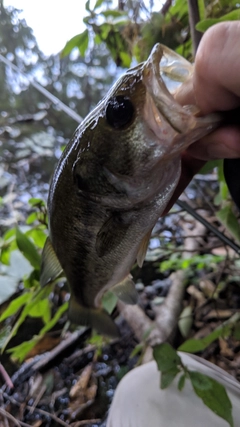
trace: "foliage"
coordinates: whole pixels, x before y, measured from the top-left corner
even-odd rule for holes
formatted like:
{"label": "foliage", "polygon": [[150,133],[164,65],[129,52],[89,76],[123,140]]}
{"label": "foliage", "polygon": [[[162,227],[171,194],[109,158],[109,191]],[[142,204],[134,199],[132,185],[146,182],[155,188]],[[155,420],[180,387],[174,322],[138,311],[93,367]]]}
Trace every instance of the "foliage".
{"label": "foliage", "polygon": [[25,227],[25,232],[17,227],[7,231],[2,238],[1,245],[0,259],[2,263],[9,265],[12,251],[18,249],[29,262],[32,268],[30,274],[22,278],[23,289],[22,293],[11,301],[0,317],[0,323],[13,316],[16,319],[10,333],[6,329],[6,334],[1,340],[1,349],[4,350],[10,341],[17,333],[21,325],[26,321],[27,317],[39,318],[42,322],[43,326],[37,335],[30,340],[8,350],[8,352],[12,353],[12,357],[20,361],[24,360],[27,354],[44,335],[56,325],[63,313],[67,310],[68,304],[63,304],[52,317],[52,305],[49,296],[52,290],[53,285],[41,289],[39,282],[40,267],[41,261],[40,252],[44,245],[46,238],[46,208],[44,202],[39,199],[30,199],[29,203],[34,210],[27,218],[26,223],[32,225]]}
{"label": "foliage", "polygon": [[184,365],[182,363],[181,358],[177,352],[167,343],[154,346],[153,355],[156,361],[158,368],[161,373],[161,389],[167,388],[180,373],[182,374],[178,379],[178,387],[181,392],[184,387],[187,378],[190,381],[197,396],[202,399],[206,406],[229,423],[229,426],[233,427],[232,410],[231,402],[223,385],[222,385],[212,378],[201,373],[190,370]]}
{"label": "foliage", "polygon": [[[10,55],[12,59],[27,75],[44,75],[44,79],[40,80],[52,93],[67,102],[83,116],[93,107],[106,91],[118,71],[115,66],[128,67],[134,62],[145,60],[155,42],[164,43],[187,58],[192,60],[192,46],[189,28],[187,0],[178,0],[161,11],[147,10],[143,0],[138,1],[119,2],[121,9],[114,8],[112,1],[97,0],[91,8],[89,0],[85,2],[86,15],[84,19],[86,29],[66,43],[61,54],[61,61],[58,55],[46,59],[39,49],[31,30],[24,21],[19,19],[17,10],[13,8],[4,8],[1,1],[0,15],[2,20],[0,29],[1,53]],[[49,297],[53,289],[54,283],[41,290],[39,283],[41,252],[46,238],[47,218],[45,202],[39,198],[29,200],[31,212],[24,222],[21,218],[17,227],[6,227],[0,241],[0,261],[2,265],[9,265],[14,251],[19,251],[31,266],[31,272],[21,279],[17,294],[1,314],[0,321],[3,325],[0,338],[0,346],[3,351],[17,333],[20,327],[29,317],[41,319],[42,325],[38,334],[8,350],[14,360],[23,361],[36,343],[50,330],[56,325],[67,309],[67,302],[55,309]],[[0,125],[5,132],[9,131],[9,120],[20,112],[36,114],[39,109],[49,112],[46,125],[50,132],[58,130],[59,134],[69,136],[76,126],[54,107],[50,108],[43,96],[34,91],[30,100],[28,90],[29,82],[20,75],[5,68],[0,68],[1,106],[2,115],[0,119]],[[228,422],[232,427],[231,405],[223,387],[212,379],[195,372],[190,372],[182,364],[181,359],[173,348],[166,343],[154,348],[154,356],[162,373],[160,387],[165,388],[180,374],[178,386],[181,391],[187,379],[191,381],[194,390],[207,406]],[[201,19],[196,28],[202,32],[215,23],[228,19],[239,19],[239,6],[237,2],[224,0],[203,2],[199,0],[200,14]],[[213,163],[210,168],[218,166],[219,184],[219,193],[215,199],[215,204],[219,206],[217,217],[233,235],[240,242],[240,229],[222,172],[222,165]],[[181,269],[196,270],[216,268],[223,258],[215,255],[196,255],[189,259],[182,260],[179,255],[172,254],[168,260],[162,262],[160,267],[161,271]],[[236,328],[236,318],[223,324],[202,340],[186,340],[179,349],[190,352],[197,352],[203,350],[212,342],[222,336],[227,336],[233,331],[239,337],[239,324]],[[104,306],[110,314],[116,303],[116,297],[110,293],[104,298]],[[100,354],[102,345],[101,337],[95,335],[90,342],[96,345]],[[146,343],[138,345],[131,356],[140,353]],[[5,198],[0,196],[0,208],[4,210]],[[12,126],[10,130],[12,134],[17,128]],[[13,326],[9,332],[9,322],[13,322]],[[76,48],[80,55],[75,56]],[[98,63],[98,73],[95,72]]]}
{"label": "foliage", "polygon": [[208,270],[209,269],[217,268],[218,263],[224,260],[224,257],[210,254],[200,255],[195,255],[190,258],[183,258],[178,254],[173,253],[173,254],[169,256],[168,260],[162,261],[160,265],[160,272],[164,272],[167,270],[174,270],[189,269],[189,273],[194,272],[195,275],[196,270],[201,270],[205,268]]}
{"label": "foliage", "polygon": [[189,339],[184,342],[177,350],[191,353],[195,353],[201,351],[202,351],[208,347],[211,343],[221,337],[225,338],[231,335],[233,329],[234,330],[236,326],[236,325],[239,320],[239,314],[234,314],[228,321],[224,322],[218,327],[213,331],[205,337],[201,339]]}

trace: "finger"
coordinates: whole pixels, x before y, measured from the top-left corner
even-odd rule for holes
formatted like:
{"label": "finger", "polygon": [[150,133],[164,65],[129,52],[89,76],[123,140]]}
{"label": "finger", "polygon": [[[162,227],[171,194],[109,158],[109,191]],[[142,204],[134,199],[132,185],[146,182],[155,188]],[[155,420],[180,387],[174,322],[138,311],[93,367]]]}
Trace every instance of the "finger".
{"label": "finger", "polygon": [[240,86],[239,81],[240,59],[239,39],[240,39],[240,21],[232,21],[230,22],[223,22],[213,26],[204,34],[198,49],[195,62],[195,70],[193,79],[194,91],[196,103],[204,114],[214,111],[226,110],[234,108],[240,105]]}
{"label": "finger", "polygon": [[193,144],[187,150],[190,155],[194,157],[205,161],[218,159],[229,158],[240,158],[240,129],[237,127],[226,127],[218,129],[212,133]]}

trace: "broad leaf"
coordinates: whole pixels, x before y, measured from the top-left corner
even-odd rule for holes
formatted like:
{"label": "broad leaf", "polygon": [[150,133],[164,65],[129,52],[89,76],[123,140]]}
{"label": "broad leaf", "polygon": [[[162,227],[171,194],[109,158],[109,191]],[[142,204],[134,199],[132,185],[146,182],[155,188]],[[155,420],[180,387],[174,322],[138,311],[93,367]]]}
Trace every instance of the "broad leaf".
{"label": "broad leaf", "polygon": [[32,295],[29,293],[25,293],[11,301],[7,308],[2,314],[0,318],[0,322],[1,322],[7,318],[17,313],[19,309],[23,307],[27,302],[31,300]]}
{"label": "broad leaf", "polygon": [[166,371],[163,371],[161,374],[161,381],[160,385],[161,389],[165,389],[166,388],[170,385],[176,376],[180,371],[180,369],[176,366]]}
{"label": "broad leaf", "polygon": [[39,337],[34,337],[32,340],[23,342],[17,346],[13,347],[12,348],[7,350],[7,353],[10,353],[12,359],[17,361],[21,363],[23,362],[26,356],[32,349],[37,343],[39,341]]}
{"label": "broad leaf", "polygon": [[175,367],[181,364],[181,359],[171,345],[167,343],[163,343],[158,345],[153,348],[153,356],[157,363],[158,369],[162,372],[170,370]]}
{"label": "broad leaf", "polygon": [[196,26],[196,29],[199,31],[204,32],[210,27],[218,23],[218,22],[234,20],[239,20],[240,18],[240,9],[238,8],[224,15],[220,18],[211,18],[200,21]]}
{"label": "broad leaf", "polygon": [[233,427],[232,409],[232,405],[230,400],[223,385],[222,385],[213,379],[202,374],[198,372],[189,371],[189,376],[194,390],[198,397],[200,397],[206,406],[219,416],[228,422],[231,427]]}
{"label": "broad leaf", "polygon": [[75,36],[67,42],[61,53],[61,56],[62,58],[70,54],[73,49],[77,47],[78,48],[81,55],[82,56],[84,56],[86,51],[88,47],[89,39],[89,34],[87,29],[81,33]]}
{"label": "broad leaf", "polygon": [[227,204],[229,205],[224,206],[221,210],[216,213],[216,216],[238,242],[240,242],[240,227],[237,219],[233,212],[231,204]]}
{"label": "broad leaf", "polygon": [[99,7],[101,6],[104,1],[105,0],[97,0],[96,2],[93,10],[95,10]]}
{"label": "broad leaf", "polygon": [[113,10],[107,9],[109,10],[106,10],[100,13],[103,15],[103,16],[107,18],[108,17],[115,17],[113,18],[125,16],[127,15],[126,12],[121,11],[117,10]]}
{"label": "broad leaf", "polygon": [[191,353],[195,353],[201,351],[202,351],[206,348],[214,341],[218,338],[221,337],[225,337],[229,335],[234,325],[237,320],[237,316],[235,322],[234,319],[226,324],[222,324],[221,326],[216,328],[215,330],[205,337],[201,339],[190,339],[184,342],[178,349],[178,351],[182,351]]}
{"label": "broad leaf", "polygon": [[180,378],[178,384],[178,388],[180,392],[184,387],[186,378],[186,374],[182,374]]}
{"label": "broad leaf", "polygon": [[23,254],[25,257],[35,269],[40,269],[41,258],[31,240],[23,233],[18,229],[16,229],[16,239],[17,245],[19,249]]}

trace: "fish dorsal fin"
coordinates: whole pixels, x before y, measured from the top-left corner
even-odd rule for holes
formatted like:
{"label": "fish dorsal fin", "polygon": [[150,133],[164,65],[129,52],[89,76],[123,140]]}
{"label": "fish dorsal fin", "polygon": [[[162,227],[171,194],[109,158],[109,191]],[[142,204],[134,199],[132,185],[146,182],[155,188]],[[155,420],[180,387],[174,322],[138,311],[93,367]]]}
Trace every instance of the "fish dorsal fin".
{"label": "fish dorsal fin", "polygon": [[42,256],[41,267],[40,278],[40,282],[41,286],[45,286],[48,283],[54,280],[61,274],[63,270],[58,259],[51,242],[48,236],[47,238],[43,249]]}
{"label": "fish dorsal fin", "polygon": [[129,221],[124,218],[124,214],[119,212],[113,212],[111,216],[103,225],[99,231],[97,235],[96,244],[96,250],[99,257],[106,255],[118,246],[124,238],[128,230],[130,224]]}
{"label": "fish dorsal fin", "polygon": [[122,301],[127,304],[137,304],[138,300],[138,294],[134,283],[132,279],[132,276],[129,274],[123,281],[113,286],[110,290]]}
{"label": "fish dorsal fin", "polygon": [[72,295],[69,302],[69,308],[68,315],[70,321],[76,324],[82,325],[89,326],[95,329],[100,333],[114,338],[119,337],[119,333],[118,329],[116,325],[107,312],[102,309],[84,307],[77,302],[75,298]]}
{"label": "fish dorsal fin", "polygon": [[140,245],[139,250],[137,256],[137,263],[140,268],[142,267],[146,254],[148,248],[150,237],[151,237],[152,229],[151,230],[147,232],[147,233],[144,237]]}

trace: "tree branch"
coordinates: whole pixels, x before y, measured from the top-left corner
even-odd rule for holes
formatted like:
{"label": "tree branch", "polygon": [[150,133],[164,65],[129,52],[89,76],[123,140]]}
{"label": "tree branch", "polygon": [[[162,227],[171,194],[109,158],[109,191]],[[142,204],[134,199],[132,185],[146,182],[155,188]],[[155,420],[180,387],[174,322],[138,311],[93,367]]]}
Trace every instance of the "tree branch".
{"label": "tree branch", "polygon": [[199,22],[200,18],[199,10],[198,5],[198,0],[188,0],[189,12],[189,17],[190,31],[192,40],[193,48],[193,53],[195,57],[196,52],[202,36],[202,33],[196,30],[195,25]]}

